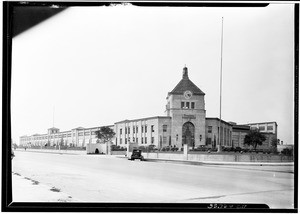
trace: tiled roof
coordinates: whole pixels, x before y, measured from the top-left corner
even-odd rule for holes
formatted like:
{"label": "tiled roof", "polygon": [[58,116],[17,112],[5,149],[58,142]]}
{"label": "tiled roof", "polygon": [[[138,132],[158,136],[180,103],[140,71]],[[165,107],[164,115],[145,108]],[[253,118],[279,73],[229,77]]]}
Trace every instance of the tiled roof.
{"label": "tiled roof", "polygon": [[171,92],[167,93],[170,94],[182,94],[186,91],[188,90],[192,92],[193,94],[198,95],[205,95],[205,93],[198,88],[188,77],[188,72],[186,67],[184,67],[183,71],[183,75],[182,79]]}

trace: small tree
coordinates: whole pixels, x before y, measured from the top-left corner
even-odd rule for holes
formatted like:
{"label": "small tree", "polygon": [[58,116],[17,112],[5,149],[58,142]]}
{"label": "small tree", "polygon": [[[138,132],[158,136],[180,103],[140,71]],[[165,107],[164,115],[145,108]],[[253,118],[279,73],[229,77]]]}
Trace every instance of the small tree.
{"label": "small tree", "polygon": [[104,143],[106,143],[110,141],[111,141],[111,139],[115,136],[115,132],[110,128],[107,126],[103,126],[105,127],[101,127],[100,130],[95,131],[96,137],[101,141]]}
{"label": "small tree", "polygon": [[244,140],[244,144],[246,145],[253,146],[256,151],[257,144],[258,145],[262,145],[262,144],[266,139],[266,138],[263,134],[258,131],[260,130],[250,130],[250,132],[245,136]]}

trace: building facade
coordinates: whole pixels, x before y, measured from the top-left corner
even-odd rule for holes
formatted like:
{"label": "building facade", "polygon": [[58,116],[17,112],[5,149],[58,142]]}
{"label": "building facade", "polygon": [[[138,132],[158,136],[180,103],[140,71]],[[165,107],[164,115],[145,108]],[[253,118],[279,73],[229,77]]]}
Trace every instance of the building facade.
{"label": "building facade", "polygon": [[126,120],[115,123],[114,127],[115,135],[114,143],[122,147],[127,147],[127,143],[135,143],[140,146],[145,146],[154,145],[160,148],[166,146],[171,145],[171,126],[170,128],[171,117],[158,116],[156,117],[152,117],[133,120]]}
{"label": "building facade", "polygon": [[260,132],[265,133],[273,133],[277,139],[277,132],[278,126],[276,122],[261,122],[259,123],[251,123],[245,124],[251,127],[249,128],[252,129],[258,129]]}
{"label": "building facade", "polygon": [[[49,128],[47,134],[37,134],[30,136],[21,136],[20,139],[20,145],[29,147],[32,146],[55,146],[59,145],[64,146],[85,147],[87,143],[95,143],[97,142],[97,138],[95,134],[95,131],[100,130],[101,127],[86,128],[80,127],[67,131],[64,131],[60,132],[59,128],[51,127],[53,128]],[[113,124],[112,126],[111,124],[110,128],[114,128]]]}
{"label": "building facade", "polygon": [[206,118],[206,145],[211,148],[215,148],[218,144],[219,145],[226,147],[232,147],[232,125],[229,123],[219,119],[220,118]]}
{"label": "building facade", "polygon": [[244,140],[245,136],[249,133],[250,129],[250,126],[244,125],[240,125],[232,124],[232,144],[235,149],[237,147],[244,148],[248,146],[244,145]]}
{"label": "building facade", "polygon": [[[174,89],[167,93],[165,115],[138,119],[120,121],[109,126],[116,134],[111,142],[121,147],[126,147],[130,142],[140,146],[146,146],[153,145],[159,148],[169,146],[182,148],[185,143],[190,148],[201,146],[206,146],[214,148],[218,145],[229,147],[243,147],[243,140],[250,128],[258,128],[262,131],[266,131],[271,134],[277,134],[277,126],[276,122],[266,123],[253,123],[246,126],[229,123],[218,118],[206,118],[205,101],[205,93],[200,89],[189,79],[187,67],[183,67],[182,78]],[[58,145],[84,147],[88,144],[95,144],[99,142],[96,137],[95,131],[100,130],[101,127],[86,128],[80,127],[67,131],[62,132],[58,129],[53,127],[48,130],[47,134],[27,136],[20,137],[20,145],[31,146],[43,146],[47,145],[51,146]]]}

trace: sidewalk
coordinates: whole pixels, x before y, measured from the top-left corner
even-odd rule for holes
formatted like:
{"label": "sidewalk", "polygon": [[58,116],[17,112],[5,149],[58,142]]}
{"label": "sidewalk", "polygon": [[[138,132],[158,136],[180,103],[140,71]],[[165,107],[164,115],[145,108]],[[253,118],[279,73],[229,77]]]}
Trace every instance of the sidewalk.
{"label": "sidewalk", "polygon": [[242,162],[228,162],[202,161],[198,161],[180,160],[160,159],[151,159],[149,158],[145,160],[147,161],[158,162],[171,163],[180,164],[197,165],[208,166],[223,167],[227,167],[239,169],[252,170],[266,171],[277,172],[290,173],[294,173],[294,162]]}
{"label": "sidewalk", "polygon": [[59,189],[42,184],[37,181],[33,180],[30,178],[23,177],[22,175],[13,172],[12,175],[12,184],[13,202],[73,202],[77,201],[75,200],[70,196],[60,191]]}
{"label": "sidewalk", "polygon": [[215,161],[197,161],[185,160],[181,160],[161,159],[157,158],[157,159],[148,158],[145,160],[151,161],[155,161],[172,162],[176,162],[185,164],[200,165],[206,164],[209,165],[241,165],[258,166],[294,166],[294,162],[239,162]]}

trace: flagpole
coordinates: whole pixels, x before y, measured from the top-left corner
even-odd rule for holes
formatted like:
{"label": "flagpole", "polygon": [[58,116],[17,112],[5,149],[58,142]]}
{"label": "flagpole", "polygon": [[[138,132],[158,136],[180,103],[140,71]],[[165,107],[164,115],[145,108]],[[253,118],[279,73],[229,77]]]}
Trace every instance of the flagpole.
{"label": "flagpole", "polygon": [[223,56],[222,58],[223,54],[223,16],[222,19],[222,24],[221,39],[221,55],[220,60],[221,58],[220,73],[220,108],[219,112],[220,112],[219,118],[220,116],[219,127],[219,146],[221,149],[221,138],[220,140],[221,134],[220,136],[221,128],[221,120],[222,116],[221,112],[222,113],[221,109],[222,105],[222,64]]}
{"label": "flagpole", "polygon": [[54,115],[55,107],[53,105],[53,119],[52,123],[53,121],[52,127],[54,127]]}

